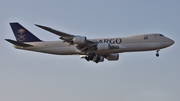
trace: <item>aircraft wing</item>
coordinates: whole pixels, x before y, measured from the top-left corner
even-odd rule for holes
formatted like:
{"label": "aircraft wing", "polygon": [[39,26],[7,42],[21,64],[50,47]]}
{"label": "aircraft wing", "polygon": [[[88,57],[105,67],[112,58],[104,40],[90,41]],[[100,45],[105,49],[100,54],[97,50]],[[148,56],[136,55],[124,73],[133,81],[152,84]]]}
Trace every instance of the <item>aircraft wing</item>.
{"label": "aircraft wing", "polygon": [[[56,30],[49,27],[44,26],[35,24],[37,26],[45,30],[53,33],[61,37],[59,38],[61,39],[65,42],[68,42],[70,46],[71,45],[77,44],[76,48],[77,46],[77,50],[78,49],[82,52],[86,53],[90,53],[98,49],[96,48],[98,47],[96,47],[99,42],[95,42],[91,40],[87,39],[85,38],[87,37],[73,35],[69,34],[59,31]],[[77,40],[86,39],[86,42],[84,43],[76,43],[75,44],[74,39],[77,38]],[[111,49],[118,49],[121,47],[117,47],[113,45],[112,45]]]}
{"label": "aircraft wing", "polygon": [[56,30],[49,27],[44,26],[35,24],[37,26],[45,30],[53,33],[59,36],[66,37],[74,37],[74,35],[72,35],[59,31]]}
{"label": "aircraft wing", "polygon": [[[37,26],[45,30],[53,33],[61,37],[59,38],[61,39],[65,42],[71,43],[69,44],[72,45],[74,44],[73,39],[75,37],[80,37],[82,36],[78,36],[69,34],[59,31],[56,30],[49,27],[44,26],[35,24]],[[87,40],[86,44],[79,44],[78,43],[77,48],[83,52],[88,51],[90,49],[92,51],[96,50],[95,49],[94,45],[95,47],[97,44],[97,42],[92,41],[87,39]]]}
{"label": "aircraft wing", "polygon": [[[65,32],[58,31],[49,27],[44,26],[35,24],[37,26],[45,30],[53,33],[61,37],[59,38],[65,41],[63,42],[67,42],[71,44],[69,45],[74,44],[73,41],[74,36],[75,37],[79,37],[81,36],[77,36],[65,33]],[[90,41],[92,40],[87,40],[87,44],[91,44],[96,42]]]}

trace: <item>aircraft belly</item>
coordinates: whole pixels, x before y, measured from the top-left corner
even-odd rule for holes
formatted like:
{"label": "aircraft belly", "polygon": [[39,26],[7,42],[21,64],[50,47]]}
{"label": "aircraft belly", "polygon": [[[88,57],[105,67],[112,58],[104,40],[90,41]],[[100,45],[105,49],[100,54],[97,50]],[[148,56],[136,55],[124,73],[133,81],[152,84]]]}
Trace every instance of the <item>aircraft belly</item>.
{"label": "aircraft belly", "polygon": [[123,48],[115,49],[104,51],[97,51],[96,53],[100,55],[102,55],[114,53],[130,52],[141,51],[146,51],[159,49],[164,48],[163,43],[161,42],[152,42],[148,43],[136,43],[124,44],[120,44],[126,48]]}
{"label": "aircraft belly", "polygon": [[61,47],[57,48],[53,48],[46,52],[50,52],[61,55],[68,55],[77,54],[75,50],[77,49],[70,47]]}
{"label": "aircraft belly", "polygon": [[40,52],[52,54],[63,55],[68,55],[79,54],[77,50],[76,52],[76,48],[72,47],[53,47],[49,48],[42,48],[36,49],[32,49],[30,50]]}
{"label": "aircraft belly", "polygon": [[146,43],[137,43],[127,44],[123,45],[127,48],[124,49],[124,52],[128,51],[127,52],[131,51],[129,52],[134,51],[146,51],[159,49],[163,48],[163,46],[161,42],[150,42]]}

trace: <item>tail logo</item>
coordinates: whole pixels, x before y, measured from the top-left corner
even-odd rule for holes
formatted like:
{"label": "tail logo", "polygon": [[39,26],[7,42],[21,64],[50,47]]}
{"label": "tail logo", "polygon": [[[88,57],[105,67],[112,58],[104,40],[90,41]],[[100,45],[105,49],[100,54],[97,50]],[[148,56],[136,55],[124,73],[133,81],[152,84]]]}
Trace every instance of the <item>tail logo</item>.
{"label": "tail logo", "polygon": [[24,29],[20,29],[19,28],[18,33],[16,36],[17,40],[20,41],[24,41],[26,39],[26,35],[25,33],[24,35],[25,31]]}

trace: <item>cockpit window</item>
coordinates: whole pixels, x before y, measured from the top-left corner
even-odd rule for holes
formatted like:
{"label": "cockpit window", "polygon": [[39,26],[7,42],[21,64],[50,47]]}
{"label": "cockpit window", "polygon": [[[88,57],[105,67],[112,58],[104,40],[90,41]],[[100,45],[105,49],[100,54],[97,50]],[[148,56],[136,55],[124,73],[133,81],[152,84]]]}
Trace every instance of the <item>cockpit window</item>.
{"label": "cockpit window", "polygon": [[161,34],[160,34],[160,36],[165,36]]}

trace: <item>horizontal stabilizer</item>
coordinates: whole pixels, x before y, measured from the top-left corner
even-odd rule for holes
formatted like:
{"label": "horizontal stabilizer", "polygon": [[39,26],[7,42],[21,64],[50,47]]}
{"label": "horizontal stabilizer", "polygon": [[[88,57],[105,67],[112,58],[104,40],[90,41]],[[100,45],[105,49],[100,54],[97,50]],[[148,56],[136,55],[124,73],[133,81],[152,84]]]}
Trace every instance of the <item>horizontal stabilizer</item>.
{"label": "horizontal stabilizer", "polygon": [[17,46],[29,47],[34,45],[27,44],[20,42],[9,39],[4,39],[7,41]]}

